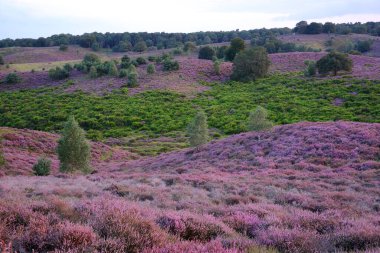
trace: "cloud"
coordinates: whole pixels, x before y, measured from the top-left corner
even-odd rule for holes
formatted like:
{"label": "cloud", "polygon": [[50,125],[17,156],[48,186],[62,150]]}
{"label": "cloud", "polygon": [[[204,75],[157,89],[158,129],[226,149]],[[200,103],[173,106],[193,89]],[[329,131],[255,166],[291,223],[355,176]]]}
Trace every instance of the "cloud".
{"label": "cloud", "polygon": [[344,17],[353,19],[348,21],[367,21],[366,17],[373,17],[375,22],[380,20],[380,15],[375,11],[380,9],[380,1],[376,0],[333,0],[329,1],[323,0],[316,1],[304,0],[277,0],[273,1],[243,0],[228,1],[224,0],[195,0],[191,1],[175,0],[135,0],[131,1],[127,0],[32,0],[0,0],[0,23],[0,37],[31,37],[46,36],[58,33],[69,33],[78,34],[95,31],[102,32],[122,32],[126,31],[133,32],[143,31],[152,32],[195,32],[193,31],[248,29],[267,27],[293,27],[298,20],[323,20],[330,18],[337,20]]}

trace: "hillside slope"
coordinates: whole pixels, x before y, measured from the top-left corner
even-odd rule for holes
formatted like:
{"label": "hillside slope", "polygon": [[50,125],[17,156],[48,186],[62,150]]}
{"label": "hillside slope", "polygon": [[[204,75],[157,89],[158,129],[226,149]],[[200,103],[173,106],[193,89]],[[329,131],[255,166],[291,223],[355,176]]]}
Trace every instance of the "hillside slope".
{"label": "hillside slope", "polygon": [[[31,175],[33,166],[39,158],[45,156],[52,160],[52,165],[53,173],[57,173],[59,164],[56,153],[57,142],[59,135],[25,129],[17,129],[0,127],[0,154],[3,158],[3,161],[0,167],[0,176],[5,175]],[[93,167],[97,168],[106,162],[124,161],[130,159],[135,159],[137,156],[128,152],[110,147],[101,143],[95,142],[91,143],[92,150],[91,154]]]}

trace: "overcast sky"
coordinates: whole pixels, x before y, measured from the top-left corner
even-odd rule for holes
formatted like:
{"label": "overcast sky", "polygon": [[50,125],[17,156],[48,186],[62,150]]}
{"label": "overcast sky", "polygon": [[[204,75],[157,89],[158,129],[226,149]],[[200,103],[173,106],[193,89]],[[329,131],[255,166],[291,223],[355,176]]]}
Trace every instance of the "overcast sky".
{"label": "overcast sky", "polygon": [[39,0],[0,0],[0,39],[7,38],[23,38],[28,37],[35,38],[62,33],[81,34],[87,32],[181,32],[242,30],[266,27],[294,27],[295,23],[302,20],[323,22],[327,21],[340,22],[357,22],[380,21],[380,0],[270,0],[153,0]]}

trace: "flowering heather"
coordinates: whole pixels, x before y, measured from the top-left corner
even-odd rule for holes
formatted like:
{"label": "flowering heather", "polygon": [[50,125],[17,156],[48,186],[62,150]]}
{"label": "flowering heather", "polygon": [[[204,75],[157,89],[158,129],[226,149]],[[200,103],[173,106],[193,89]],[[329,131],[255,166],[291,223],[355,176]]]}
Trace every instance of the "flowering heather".
{"label": "flowering heather", "polygon": [[[56,153],[57,142],[59,135],[25,129],[21,130],[8,128],[0,128],[0,144],[5,160],[4,168],[0,168],[0,175],[12,175],[16,174],[21,175],[31,175],[33,166],[41,156],[45,156],[52,160],[52,168],[55,173],[58,171],[59,162]],[[91,159],[94,167],[96,168],[105,162],[125,161],[126,160],[136,158],[136,155],[130,153],[119,149],[110,148],[109,146],[98,142],[92,142],[92,148]]]}
{"label": "flowering heather", "polygon": [[[86,176],[80,175],[64,176],[57,174],[45,177],[23,176],[5,176],[0,178],[0,221],[0,248],[12,246],[16,251],[105,252],[262,252],[348,252],[376,252],[380,250],[380,193],[378,172],[380,168],[380,124],[341,122],[303,123],[275,127],[269,132],[252,132],[240,134],[204,145],[196,150],[190,149],[132,161],[113,160],[101,163],[96,172]],[[47,143],[28,141],[32,137],[28,136],[23,141],[20,136],[10,143],[16,142],[25,149],[33,145],[41,145],[42,152],[52,153]],[[43,140],[53,139],[54,135],[45,134]],[[34,136],[41,132],[24,131]]]}

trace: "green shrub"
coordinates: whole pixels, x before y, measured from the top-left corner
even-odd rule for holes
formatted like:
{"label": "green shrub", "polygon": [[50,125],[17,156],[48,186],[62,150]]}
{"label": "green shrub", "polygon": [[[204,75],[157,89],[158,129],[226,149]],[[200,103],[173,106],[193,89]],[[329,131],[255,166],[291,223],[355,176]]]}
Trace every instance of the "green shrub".
{"label": "green shrub", "polygon": [[67,72],[71,72],[73,70],[73,66],[69,63],[66,63],[63,67],[63,69],[67,71]]}
{"label": "green shrub", "polygon": [[137,72],[131,72],[130,74],[129,72],[128,79],[128,87],[137,87],[138,85],[138,76]]}
{"label": "green shrub", "polygon": [[95,66],[91,66],[90,69],[89,74],[90,78],[94,78],[93,79],[98,77],[98,75],[97,68]]}
{"label": "green shrub", "polygon": [[186,42],[184,46],[184,49],[182,49],[186,52],[192,52],[196,51],[197,47],[196,46],[193,42]]}
{"label": "green shrub", "polygon": [[212,60],[215,55],[215,53],[214,49],[209,46],[204,46],[206,47],[202,47],[199,51],[198,58],[201,59]]}
{"label": "green shrub", "polygon": [[208,142],[209,135],[208,131],[207,118],[206,114],[202,111],[199,111],[196,115],[193,120],[188,126],[187,133],[189,137],[189,141],[191,146],[193,147],[197,147]]}
{"label": "green shrub", "polygon": [[111,76],[117,77],[119,75],[117,67],[114,61],[110,61],[112,62],[109,62],[108,67],[108,72],[107,74]]}
{"label": "green shrub", "polygon": [[317,71],[316,66],[316,62],[314,61],[305,61],[306,68],[305,68],[304,72],[304,76],[306,77],[310,77],[315,76]]}
{"label": "green shrub", "polygon": [[220,46],[222,47],[218,47],[216,51],[216,57],[219,59],[224,59],[225,57],[225,53],[228,48],[228,46]]}
{"label": "green shrub", "polygon": [[128,41],[120,41],[118,45],[115,46],[111,49],[115,52],[127,52],[132,50],[132,44]]}
{"label": "green shrub", "polygon": [[131,60],[129,56],[128,55],[124,55],[121,59],[121,64],[120,66],[123,70],[124,69],[130,68],[129,67],[131,64]]}
{"label": "green shrub", "polygon": [[248,121],[247,127],[249,131],[258,131],[267,130],[273,127],[273,123],[267,119],[268,115],[266,109],[260,106],[258,106],[255,110],[255,111],[250,112],[249,116]]}
{"label": "green shrub", "polygon": [[0,65],[4,65],[5,63],[4,59],[3,58],[1,54],[0,57]]}
{"label": "green shrub", "polygon": [[147,50],[147,46],[145,42],[146,41],[139,41],[134,47],[134,51],[139,52],[143,52]]}
{"label": "green shrub", "polygon": [[13,84],[20,83],[22,80],[22,78],[15,73],[12,73],[8,74],[5,78],[4,82],[8,84]]}
{"label": "green shrub", "polygon": [[265,76],[268,72],[270,63],[266,49],[262,47],[255,47],[250,49],[242,51],[235,58],[233,64],[233,72],[231,78],[233,80],[239,81],[246,82],[252,81]]}
{"label": "green shrub", "polygon": [[148,56],[148,61],[152,62],[156,62],[157,58],[156,56]]}
{"label": "green shrub", "polygon": [[230,46],[225,52],[225,56],[226,60],[231,61],[233,61],[236,55],[241,51],[245,49],[245,41],[240,38],[235,38],[231,40]]}
{"label": "green shrub", "polygon": [[90,145],[86,139],[84,130],[80,128],[78,123],[73,116],[70,116],[67,122],[65,123],[62,135],[58,142],[57,152],[60,163],[60,171],[65,173],[69,172],[73,172],[78,170],[88,174],[91,170],[90,165]]}
{"label": "green shrub", "polygon": [[137,57],[139,58],[136,58],[136,61],[138,65],[142,65],[147,63],[145,59],[146,58],[141,57]]}
{"label": "green shrub", "polygon": [[156,72],[155,67],[155,65],[153,64],[149,64],[147,68],[147,73],[150,74],[154,74]]}
{"label": "green shrub", "polygon": [[220,75],[221,74],[220,69],[221,61],[219,60],[214,60],[213,62],[214,72],[218,75]]}
{"label": "green shrub", "polygon": [[85,65],[87,70],[90,70],[91,66],[95,66],[99,64],[101,64],[101,60],[99,56],[93,53],[89,53],[91,54],[86,54],[83,59],[82,64],[84,64]]}
{"label": "green shrub", "polygon": [[65,68],[56,67],[55,69],[50,69],[48,73],[49,77],[53,80],[62,80],[68,78],[70,74],[69,73]]}
{"label": "green shrub", "polygon": [[367,52],[371,50],[371,48],[373,41],[369,40],[365,40],[363,41],[359,41],[356,43],[356,47],[355,47],[359,52],[363,53]]}
{"label": "green shrub", "polygon": [[39,176],[46,176],[50,174],[51,166],[51,160],[43,157],[41,159],[40,157],[35,165],[34,163],[33,169],[34,175]]}
{"label": "green shrub", "polygon": [[62,44],[59,46],[59,50],[62,51],[67,51],[68,49],[68,45],[64,44]]}
{"label": "green shrub", "polygon": [[173,50],[172,53],[174,55],[178,56],[183,54],[183,51],[179,48],[177,48]]}
{"label": "green shrub", "polygon": [[348,56],[348,55],[340,53],[333,51],[328,54],[317,61],[317,68],[319,73],[322,74],[327,74],[331,72],[333,72],[334,76],[336,76],[338,72],[342,70],[347,71],[351,71],[352,69],[352,61]]}
{"label": "green shrub", "polygon": [[128,76],[128,71],[125,69],[121,69],[119,72],[119,76],[120,78],[124,78]]}
{"label": "green shrub", "polygon": [[98,43],[94,43],[91,45],[91,49],[96,52],[100,50],[100,44]]}
{"label": "green shrub", "polygon": [[179,70],[179,65],[178,61],[166,59],[163,63],[163,70],[166,71],[172,71]]}

